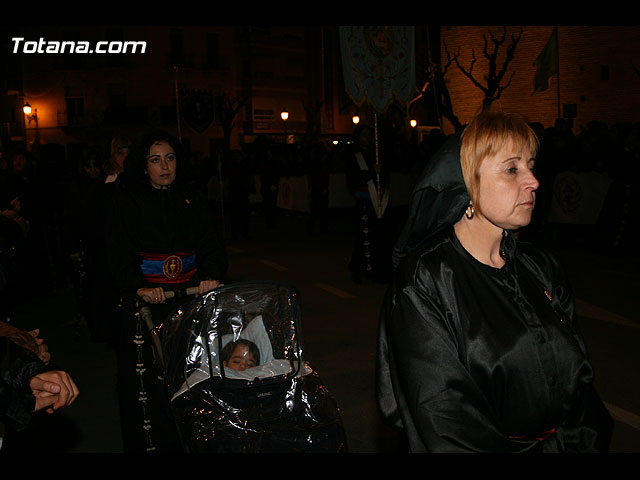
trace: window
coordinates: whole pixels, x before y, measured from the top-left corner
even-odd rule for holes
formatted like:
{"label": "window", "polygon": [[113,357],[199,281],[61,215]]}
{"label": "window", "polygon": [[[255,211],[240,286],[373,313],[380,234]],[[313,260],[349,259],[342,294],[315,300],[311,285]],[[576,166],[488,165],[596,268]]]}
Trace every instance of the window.
{"label": "window", "polygon": [[84,116],[84,102],[82,98],[76,97],[66,98],[67,120],[67,125],[71,126],[74,125],[78,125],[82,123]]}
{"label": "window", "polygon": [[170,29],[170,59],[171,65],[180,66],[184,64],[184,31],[180,29]]}
{"label": "window", "polygon": [[219,35],[215,33],[207,33],[206,38],[206,66],[210,68],[216,69],[220,69],[220,58]]}
{"label": "window", "polygon": [[270,121],[274,120],[274,109],[256,108],[253,112],[253,119],[257,122]]}

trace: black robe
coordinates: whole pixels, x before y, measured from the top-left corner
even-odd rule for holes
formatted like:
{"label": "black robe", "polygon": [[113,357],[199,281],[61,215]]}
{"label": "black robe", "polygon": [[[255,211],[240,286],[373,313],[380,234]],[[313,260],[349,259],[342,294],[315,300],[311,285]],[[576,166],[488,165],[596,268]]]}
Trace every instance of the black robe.
{"label": "black robe", "polygon": [[[135,189],[119,185],[114,195],[106,230],[106,240],[110,267],[117,285],[123,293],[133,296],[137,289],[148,286],[155,286],[146,281],[141,268],[141,252],[169,254],[179,252],[196,252],[197,276],[188,284],[197,285],[198,280],[209,279],[221,280],[227,269],[228,261],[222,239],[216,226],[216,221],[204,197],[195,188],[191,189],[187,186],[178,185],[165,189],[157,189],[148,184]],[[175,285],[167,284],[168,289]]]}
{"label": "black robe", "polygon": [[[152,342],[152,338],[139,313],[136,291],[143,287],[161,286],[166,290],[184,289],[189,286],[197,286],[200,280],[209,279],[223,280],[228,260],[222,239],[216,227],[216,220],[198,189],[177,183],[166,189],[156,189],[148,183],[127,183],[123,181],[116,184],[106,227],[106,245],[108,260],[115,283],[122,295],[120,338],[118,350],[118,388],[124,452],[141,452],[152,451],[164,453],[181,452],[181,443],[168,407],[168,401],[162,382],[163,368]],[[141,254],[172,254],[181,252],[195,252],[197,272],[189,281],[179,283],[152,283],[143,275]],[[150,305],[152,322],[157,326],[161,324],[170,312],[188,300],[179,295],[163,304]]]}
{"label": "black robe", "polygon": [[25,429],[31,422],[35,405],[35,398],[29,385],[31,379],[35,376],[51,369],[30,352],[19,346],[6,337],[0,335],[0,422],[11,429],[17,431]]}
{"label": "black robe", "polygon": [[555,258],[543,249],[516,242],[514,232],[503,231],[501,253],[506,265],[498,269],[479,262],[462,247],[452,227],[463,215],[469,200],[460,165],[460,133],[452,136],[427,166],[413,194],[408,221],[394,250],[393,263],[396,269],[381,311],[377,355],[377,400],[384,420],[405,432],[411,452],[594,452],[607,451],[612,431],[612,419],[593,387],[594,372],[578,329],[573,295],[565,274]]}
{"label": "black robe", "polygon": [[409,255],[398,268],[394,283],[388,293],[382,316],[379,340],[378,399],[385,419],[405,429],[412,452],[497,452],[552,451],[588,452],[607,451],[613,422],[593,388],[594,374],[578,329],[571,290],[560,266],[550,254],[531,245],[511,243],[507,264],[499,269],[482,264],[463,249],[452,228],[431,239]]}

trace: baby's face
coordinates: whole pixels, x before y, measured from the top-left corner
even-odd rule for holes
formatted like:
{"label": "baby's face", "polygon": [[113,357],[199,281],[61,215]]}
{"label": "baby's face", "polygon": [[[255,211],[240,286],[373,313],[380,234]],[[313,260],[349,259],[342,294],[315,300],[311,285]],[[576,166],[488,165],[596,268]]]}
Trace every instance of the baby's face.
{"label": "baby's face", "polygon": [[234,370],[243,371],[249,368],[256,366],[256,360],[245,345],[237,345],[232,353],[231,357],[229,359],[225,364],[228,367]]}

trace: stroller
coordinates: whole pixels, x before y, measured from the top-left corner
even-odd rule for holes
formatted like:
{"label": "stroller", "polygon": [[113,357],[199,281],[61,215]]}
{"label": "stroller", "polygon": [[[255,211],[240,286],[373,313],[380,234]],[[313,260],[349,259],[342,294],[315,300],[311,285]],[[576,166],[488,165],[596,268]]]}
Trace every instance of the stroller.
{"label": "stroller", "polygon": [[[300,321],[300,295],[294,287],[280,282],[260,281],[238,283],[219,287],[178,307],[152,334],[156,335],[155,351],[164,371],[164,383],[170,405],[185,451],[191,453],[231,453],[320,452],[335,453],[346,452],[346,440],[337,404],[311,365],[303,360]],[[236,371],[223,364],[221,352],[227,343],[241,338],[251,340],[260,350],[260,364],[243,371]]]}

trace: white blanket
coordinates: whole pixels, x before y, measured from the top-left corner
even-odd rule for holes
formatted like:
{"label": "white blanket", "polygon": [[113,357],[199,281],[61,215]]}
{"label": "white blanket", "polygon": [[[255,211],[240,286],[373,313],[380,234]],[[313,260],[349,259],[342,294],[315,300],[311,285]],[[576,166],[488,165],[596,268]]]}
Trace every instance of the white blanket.
{"label": "white blanket", "polygon": [[[240,331],[222,336],[222,349],[229,341],[236,341],[241,338],[249,340],[256,344],[260,352],[260,364],[256,366],[243,371],[238,371],[224,367],[225,377],[233,379],[253,380],[257,378],[266,378],[286,374],[293,370],[289,360],[274,358],[272,346],[261,316],[259,314]],[[203,349],[198,368],[190,372],[184,383],[177,392],[173,395],[172,400],[181,395],[199,383],[213,376],[221,376],[219,363],[217,339],[213,339],[210,346],[211,355],[213,359],[211,369],[209,367],[209,359],[206,354],[206,349]],[[301,366],[300,375],[305,375],[312,370],[306,363]],[[200,337],[199,342],[204,342],[204,338]]]}

